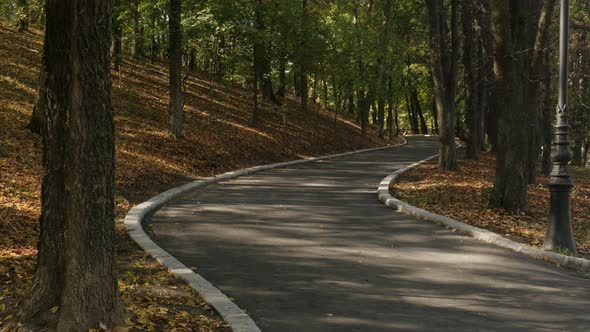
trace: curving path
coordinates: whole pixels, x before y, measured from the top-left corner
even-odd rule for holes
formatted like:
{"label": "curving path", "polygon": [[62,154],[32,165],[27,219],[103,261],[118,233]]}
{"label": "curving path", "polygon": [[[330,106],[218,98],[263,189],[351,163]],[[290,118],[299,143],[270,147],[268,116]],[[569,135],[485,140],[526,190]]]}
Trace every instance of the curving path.
{"label": "curving path", "polygon": [[327,160],[249,175],[194,191],[162,207],[151,219],[148,226],[153,240],[187,266],[192,267],[233,299],[252,316],[262,331],[287,332],[348,331],[590,331],[590,280],[581,279],[543,262],[458,235],[434,225],[395,213],[377,200],[376,187],[383,178],[397,169],[436,153],[436,138],[410,138],[407,146]]}

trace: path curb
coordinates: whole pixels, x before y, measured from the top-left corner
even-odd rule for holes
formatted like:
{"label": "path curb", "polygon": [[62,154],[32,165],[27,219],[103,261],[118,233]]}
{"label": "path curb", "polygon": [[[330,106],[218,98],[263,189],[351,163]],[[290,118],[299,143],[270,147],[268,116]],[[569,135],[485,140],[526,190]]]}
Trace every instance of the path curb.
{"label": "path curb", "polygon": [[458,231],[475,239],[517,252],[522,253],[533,258],[553,263],[559,266],[574,270],[582,273],[585,278],[590,278],[590,260],[546,251],[513,241],[487,230],[472,226],[445,216],[440,215],[418,208],[400,200],[390,195],[390,189],[392,184],[398,179],[400,175],[416,167],[432,160],[439,156],[435,155],[419,162],[412,164],[393,173],[387,177],[379,184],[378,191],[378,197],[381,202],[399,212],[423,220],[442,225],[450,229]]}
{"label": "path curb", "polygon": [[146,252],[175,275],[185,280],[206,301],[216,310],[231,327],[233,332],[257,332],[261,331],[250,316],[221,291],[200,275],[194,272],[152,241],[145,232],[142,225],[144,218],[167,202],[187,192],[223,181],[267,170],[322,160],[375,151],[388,149],[408,144],[407,139],[403,138],[404,142],[400,144],[354,151],[338,154],[266,165],[257,166],[227,173],[201,180],[194,181],[159,194],[132,208],[125,217],[124,222],[128,235]]}

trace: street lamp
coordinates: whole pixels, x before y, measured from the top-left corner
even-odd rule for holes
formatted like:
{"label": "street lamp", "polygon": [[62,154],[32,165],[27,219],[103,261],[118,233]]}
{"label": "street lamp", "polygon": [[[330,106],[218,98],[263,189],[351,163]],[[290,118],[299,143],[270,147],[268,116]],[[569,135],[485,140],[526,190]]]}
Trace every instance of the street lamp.
{"label": "street lamp", "polygon": [[571,222],[570,203],[570,195],[574,185],[568,170],[568,165],[574,156],[569,146],[569,130],[567,102],[568,96],[568,58],[569,36],[569,0],[561,0],[560,31],[560,64],[559,97],[556,120],[554,149],[552,154],[553,166],[548,186],[550,190],[550,214],[544,246],[544,250],[568,250],[572,255],[577,253]]}

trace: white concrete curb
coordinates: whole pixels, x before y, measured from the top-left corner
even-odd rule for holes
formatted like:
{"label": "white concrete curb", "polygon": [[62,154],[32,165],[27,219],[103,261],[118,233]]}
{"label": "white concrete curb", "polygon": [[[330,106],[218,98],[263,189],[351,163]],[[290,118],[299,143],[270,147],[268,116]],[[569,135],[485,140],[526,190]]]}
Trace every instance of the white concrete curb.
{"label": "white concrete curb", "polygon": [[590,260],[560,254],[542,250],[520,243],[515,242],[490,231],[469,225],[459,221],[418,208],[400,200],[390,195],[390,187],[398,178],[402,174],[409,170],[438,157],[438,154],[422,161],[415,163],[397,171],[387,177],[379,184],[378,191],[378,197],[381,202],[401,213],[415,217],[419,219],[440,224],[446,227],[460,232],[481,241],[492,244],[515,251],[536,259],[547,261],[566,268],[582,272],[586,278],[590,278]]}
{"label": "white concrete curb", "polygon": [[238,171],[230,172],[217,176],[201,180],[194,181],[155,196],[148,200],[132,208],[127,214],[124,221],[128,234],[144,251],[152,256],[162,265],[167,267],[169,271],[183,279],[194,289],[219,313],[230,326],[234,332],[260,332],[260,329],[246,312],[240,308],[218,289],[201,276],[187,267],[152,241],[143,229],[142,222],[146,215],[154,211],[167,202],[189,191],[222,181],[262,171],[305,163],[374,151],[387,149],[407,144],[407,140],[404,137],[404,143],[396,145],[361,150],[327,156],[253,167]]}

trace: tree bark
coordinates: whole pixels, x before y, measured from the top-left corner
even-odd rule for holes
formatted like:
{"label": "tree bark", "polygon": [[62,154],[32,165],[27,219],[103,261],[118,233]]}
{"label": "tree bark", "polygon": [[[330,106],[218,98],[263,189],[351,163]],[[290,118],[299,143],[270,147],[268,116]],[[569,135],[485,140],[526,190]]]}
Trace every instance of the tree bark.
{"label": "tree bark", "polygon": [[557,0],[544,0],[542,9],[539,17],[536,34],[532,58],[530,62],[530,77],[528,81],[528,114],[530,127],[528,154],[527,165],[528,183],[533,185],[536,181],[537,171],[537,163],[541,154],[542,138],[542,127],[544,103],[545,99],[544,94],[549,92],[544,90],[544,81],[550,79],[546,69],[549,65],[545,55],[548,51],[548,40],[554,11]]}
{"label": "tree bark", "polygon": [[181,16],[181,0],[170,0],[169,31],[169,61],[170,83],[170,134],[177,139],[184,136],[184,114],[183,109],[184,103],[182,89],[182,39]]}
{"label": "tree bark", "polygon": [[430,56],[431,68],[434,86],[434,95],[437,111],[439,131],[439,170],[444,171],[449,171],[457,169],[457,162],[454,129],[456,86],[458,72],[459,50],[458,25],[458,0],[450,0],[450,21],[447,8],[442,0],[425,0],[429,19],[430,41]]}
{"label": "tree bark", "polygon": [[465,105],[468,128],[467,149],[467,159],[478,160],[481,149],[480,145],[481,113],[481,109],[478,104],[477,78],[476,63],[476,54],[474,39],[474,32],[475,20],[472,14],[474,10],[473,1],[464,1],[462,11],[463,15],[462,23],[464,39],[464,48],[463,61],[466,90],[466,101]]}
{"label": "tree bark", "polygon": [[277,92],[277,96],[283,99],[286,95],[287,81],[287,41],[286,36],[284,36],[283,44],[281,50],[281,54],[279,58],[279,86]]}
{"label": "tree bark", "polygon": [[408,115],[408,119],[411,127],[412,133],[416,135],[420,134],[417,116],[416,115],[414,101],[412,97],[411,99],[409,93],[406,93],[406,102]]}
{"label": "tree bark", "polygon": [[[19,320],[28,325],[45,324],[59,331],[84,331],[96,327],[101,322],[111,327],[122,323],[124,311],[118,292],[115,253],[114,168],[114,129],[110,69],[111,2],[107,0],[48,0],[45,5],[47,16],[41,87],[39,110],[45,120],[41,127],[43,150],[42,210],[40,220],[40,240],[38,246],[37,264],[30,293],[20,307]],[[49,314],[49,309],[57,305],[60,310],[55,314]]]}
{"label": "tree bark", "polygon": [[[394,97],[393,84],[393,80],[390,75],[388,78],[387,89],[387,97],[388,95],[387,101],[388,105],[387,114],[387,126],[388,136],[391,141],[394,137],[394,133],[395,129],[393,127],[394,123],[393,112],[394,107],[393,102]],[[399,100],[399,98],[396,102],[395,109],[397,109],[397,103]]]}
{"label": "tree bark", "polygon": [[527,97],[531,58],[531,51],[534,46],[536,29],[538,20],[532,18],[538,10],[539,1],[516,2],[507,0],[492,0],[492,31],[494,38],[494,69],[497,89],[498,139],[496,166],[496,175],[491,206],[500,207],[514,213],[526,211],[527,207],[528,163],[528,142],[530,138],[530,128],[525,125],[529,119],[527,109],[529,101]]}
{"label": "tree bark", "polygon": [[45,73],[42,69],[39,74],[38,85],[36,93],[35,102],[32,113],[31,119],[27,127],[32,133],[36,134],[41,135],[41,131],[45,120],[43,112],[44,107],[45,107],[44,103],[46,102],[46,89],[43,88],[43,83],[45,80]]}
{"label": "tree bark", "polygon": [[392,0],[386,0],[384,6],[384,24],[381,35],[380,55],[378,59],[379,69],[379,76],[378,107],[377,117],[378,133],[379,138],[384,138],[385,130],[385,110],[386,94],[388,90],[387,59],[388,52],[387,52],[390,39],[391,25],[391,14]]}
{"label": "tree bark", "polygon": [[160,51],[160,46],[157,39],[158,29],[158,9],[155,7],[151,9],[151,18],[152,30],[150,36],[150,58],[152,65],[157,61]]}
{"label": "tree bark", "polygon": [[143,30],[140,25],[139,0],[133,0],[132,9],[133,31],[133,58],[138,59],[144,56],[143,43]]}
{"label": "tree bark", "polygon": [[[256,55],[254,55],[253,67],[253,109],[250,124],[252,127],[256,127],[258,124],[258,115],[259,111],[258,96],[259,74],[258,62],[256,60]],[[256,53],[256,50],[254,50],[254,54]]]}
{"label": "tree bark", "polygon": [[478,18],[478,22],[480,27],[479,32],[479,36],[482,46],[481,66],[483,73],[480,81],[482,85],[482,97],[485,103],[482,103],[484,110],[484,129],[491,152],[495,152],[497,147],[497,130],[498,122],[496,110],[496,105],[495,80],[493,68],[493,39],[491,29],[491,5],[490,0],[479,0],[479,4],[482,9]]}
{"label": "tree bark", "polygon": [[418,121],[419,123],[420,133],[424,135],[428,135],[428,130],[421,106],[418,94],[418,92],[415,86],[413,86],[412,89],[412,98],[414,106],[414,111],[416,123],[416,127],[418,127]]}
{"label": "tree bark", "polygon": [[548,65],[550,56],[548,51],[544,56],[545,60],[545,64],[544,69],[547,79],[543,81],[544,92],[542,124],[542,142],[543,150],[541,164],[541,173],[546,176],[550,175],[552,168],[552,160],[551,156],[552,152],[552,143],[553,131],[552,127],[553,123],[553,108],[555,103],[552,100],[550,91],[551,87],[552,78],[549,66]]}

